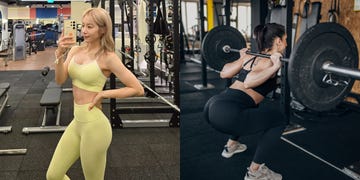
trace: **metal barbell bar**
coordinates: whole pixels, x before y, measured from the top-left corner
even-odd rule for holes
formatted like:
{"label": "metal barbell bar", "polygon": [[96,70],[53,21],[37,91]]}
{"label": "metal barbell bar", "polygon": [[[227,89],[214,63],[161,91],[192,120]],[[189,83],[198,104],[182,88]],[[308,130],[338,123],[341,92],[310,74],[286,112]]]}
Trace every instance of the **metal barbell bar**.
{"label": "metal barbell bar", "polygon": [[[270,58],[271,55],[259,53],[248,51],[246,51],[246,54],[255,56],[260,57],[266,58]],[[222,48],[224,52],[224,53],[237,52],[237,53],[241,50],[231,48],[229,45],[224,45]],[[281,61],[285,62],[289,62],[289,59],[285,58],[280,58]]]}
{"label": "metal barbell bar", "polygon": [[21,155],[26,154],[27,150],[28,149],[8,149],[6,150],[0,150],[0,155]]}
{"label": "metal barbell bar", "polygon": [[134,60],[134,57],[133,57],[126,53],[121,50],[118,50],[118,52],[122,54],[128,58],[132,60]]}
{"label": "metal barbell bar", "polygon": [[[335,64],[330,61],[326,61],[328,62],[324,62],[320,69],[324,71],[327,73],[332,73],[341,76],[355,79],[360,80],[360,71],[356,69],[349,68],[333,65]],[[266,58],[270,58],[271,55],[259,53],[248,51],[246,51],[246,54],[252,55],[254,56]],[[231,48],[229,45],[226,45],[222,48],[225,53],[235,52],[239,52],[241,50]],[[289,62],[289,59],[285,58],[281,58],[280,60],[284,62]]]}
{"label": "metal barbell bar", "polygon": [[322,65],[321,69],[328,73],[332,73],[336,74],[340,76],[351,78],[353,78],[359,80],[360,78],[360,71],[356,69],[349,68],[337,66],[335,65],[331,62],[326,62]]}
{"label": "metal barbell bar", "polygon": [[143,82],[139,80],[140,84],[141,84],[148,90],[154,94],[167,104],[177,111],[178,112],[180,112],[180,108],[176,105],[172,103],[166,99],[156,92]]}

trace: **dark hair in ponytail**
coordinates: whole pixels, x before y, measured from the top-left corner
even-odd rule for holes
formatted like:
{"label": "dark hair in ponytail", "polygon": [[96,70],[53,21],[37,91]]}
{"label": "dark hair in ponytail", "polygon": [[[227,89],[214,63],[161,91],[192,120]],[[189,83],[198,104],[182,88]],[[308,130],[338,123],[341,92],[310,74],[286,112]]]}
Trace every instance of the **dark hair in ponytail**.
{"label": "dark hair in ponytail", "polygon": [[268,23],[264,25],[259,25],[254,28],[254,32],[253,36],[257,44],[258,50],[260,52],[266,50],[264,49],[268,49],[272,48],[274,40],[277,37],[282,38],[285,34],[285,27],[282,25],[274,23]]}

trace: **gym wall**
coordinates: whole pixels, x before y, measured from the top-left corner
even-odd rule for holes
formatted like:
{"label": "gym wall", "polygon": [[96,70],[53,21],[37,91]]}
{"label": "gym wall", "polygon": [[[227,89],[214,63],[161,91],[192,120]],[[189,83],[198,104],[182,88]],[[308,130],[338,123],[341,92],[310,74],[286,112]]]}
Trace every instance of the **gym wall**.
{"label": "gym wall", "polygon": [[11,6],[13,7],[8,7],[8,18],[11,19],[24,19],[26,20],[31,19],[35,20],[37,18],[44,18],[42,19],[54,18],[56,19],[58,15],[63,14],[64,17],[69,17],[70,15],[70,8],[40,8],[34,7],[30,8],[26,7],[17,7]]}
{"label": "gym wall", "polygon": [[[336,1],[340,1],[340,14],[337,18],[337,22],[347,28],[351,33],[355,40],[357,44],[358,52],[360,52],[360,31],[359,33],[360,21],[357,20],[360,18],[360,11],[354,11],[354,0],[338,0]],[[331,9],[331,4],[333,0],[313,0],[310,2],[321,2],[322,4],[321,13],[321,17],[320,22],[328,22],[329,20],[329,9]],[[352,92],[358,94],[360,94],[360,81],[356,81],[354,85],[353,86]],[[297,11],[299,7],[299,2],[302,1],[300,5],[303,5],[303,0],[294,0],[294,5],[293,12],[297,12]],[[302,11],[302,7],[300,7],[300,11]],[[300,23],[301,19],[297,22]],[[299,28],[296,30],[299,31]]]}

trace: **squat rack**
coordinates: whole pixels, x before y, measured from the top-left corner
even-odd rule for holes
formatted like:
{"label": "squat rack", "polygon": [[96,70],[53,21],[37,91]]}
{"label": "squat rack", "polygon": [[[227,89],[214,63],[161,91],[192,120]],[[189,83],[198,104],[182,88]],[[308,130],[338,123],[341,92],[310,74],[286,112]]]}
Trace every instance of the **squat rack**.
{"label": "squat rack", "polygon": [[[173,14],[173,41],[174,47],[173,51],[174,65],[174,93],[173,97],[174,101],[174,104],[164,98],[155,91],[154,68],[155,59],[154,46],[153,38],[149,38],[149,53],[150,77],[150,87],[140,80],[140,82],[144,87],[148,91],[154,96],[152,97],[157,97],[164,103],[170,106],[170,108],[162,106],[157,107],[155,106],[149,107],[133,108],[129,109],[117,107],[116,103],[116,99],[112,98],[110,100],[110,118],[111,124],[113,128],[124,128],[123,122],[120,117],[120,114],[125,113],[172,113],[168,126],[173,127],[180,127],[180,112],[179,105],[180,101],[179,94],[179,60],[180,62],[179,45],[179,28],[178,1],[174,0],[173,3],[173,9],[176,10]],[[114,26],[115,22],[115,17],[114,0],[109,0],[109,10],[111,19]],[[149,28],[148,37],[154,37],[152,30],[153,22],[153,16],[149,16],[148,19]],[[133,37],[133,27],[132,23],[133,21],[132,16],[128,16],[129,32],[130,37]],[[110,88],[115,90],[116,84],[116,77],[113,73],[110,76]],[[125,43],[124,30],[124,16],[122,10],[122,51]],[[149,3],[147,7],[148,14],[152,14],[153,8],[154,3],[155,5],[155,0],[149,0]],[[126,56],[134,61],[133,50],[133,43],[131,43],[130,56]],[[115,30],[113,25],[112,35],[115,40]],[[101,8],[105,8],[104,0],[102,0]],[[133,2],[129,3],[131,14]],[[123,60],[126,55],[122,53]],[[119,4],[121,3],[119,0]]]}

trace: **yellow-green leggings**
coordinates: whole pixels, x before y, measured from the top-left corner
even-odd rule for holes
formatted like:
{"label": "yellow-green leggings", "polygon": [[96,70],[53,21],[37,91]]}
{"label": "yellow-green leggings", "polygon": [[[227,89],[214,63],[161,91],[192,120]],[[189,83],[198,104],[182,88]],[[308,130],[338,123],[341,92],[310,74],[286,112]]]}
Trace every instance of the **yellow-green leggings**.
{"label": "yellow-green leggings", "polygon": [[86,180],[103,180],[105,171],[107,150],[111,142],[112,136],[112,131],[111,126],[107,118],[99,108],[95,107],[89,111],[88,108],[89,104],[79,105],[74,103],[74,118],[64,132],[57,146],[49,166],[46,176],[47,180],[66,180],[71,179],[66,174],[66,173],[73,163],[80,157],[83,171]]}

